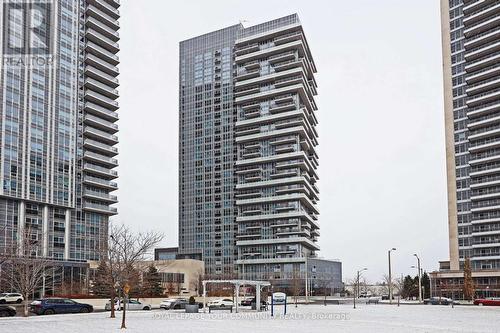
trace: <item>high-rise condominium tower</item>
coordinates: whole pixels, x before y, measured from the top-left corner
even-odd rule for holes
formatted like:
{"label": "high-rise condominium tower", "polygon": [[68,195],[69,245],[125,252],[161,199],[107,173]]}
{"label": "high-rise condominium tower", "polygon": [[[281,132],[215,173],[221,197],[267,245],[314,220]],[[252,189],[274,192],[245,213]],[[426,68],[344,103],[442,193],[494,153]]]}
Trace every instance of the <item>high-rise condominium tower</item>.
{"label": "high-rise condominium tower", "polygon": [[447,169],[448,179],[448,198],[450,262],[442,267],[450,271],[440,277],[456,280],[443,283],[456,286],[463,283],[462,275],[453,273],[462,269],[466,258],[470,259],[474,279],[479,293],[500,293],[500,287],[500,37],[500,0],[441,0],[444,79]]}
{"label": "high-rise condominium tower", "polygon": [[109,193],[117,189],[116,178],[117,133],[118,85],[118,58],[119,0],[46,0],[14,1],[4,0],[0,9],[2,63],[0,79],[0,122],[1,126],[0,149],[0,250],[20,240],[25,231],[31,231],[31,238],[43,244],[38,255],[66,261],[94,260],[98,258],[100,242],[106,241],[109,216],[116,214],[116,209],[109,205],[117,202],[117,197]]}
{"label": "high-rise condominium tower", "polygon": [[290,279],[296,273],[305,272],[308,257],[313,257],[319,248],[316,243],[319,232],[317,203],[320,190],[316,187],[318,159],[315,149],[318,143],[315,96],[316,92],[315,65],[298,16],[292,15],[247,28],[237,25],[181,42],[180,47],[180,195],[179,252],[184,253],[198,253],[204,258],[207,274],[237,274],[249,279]]}

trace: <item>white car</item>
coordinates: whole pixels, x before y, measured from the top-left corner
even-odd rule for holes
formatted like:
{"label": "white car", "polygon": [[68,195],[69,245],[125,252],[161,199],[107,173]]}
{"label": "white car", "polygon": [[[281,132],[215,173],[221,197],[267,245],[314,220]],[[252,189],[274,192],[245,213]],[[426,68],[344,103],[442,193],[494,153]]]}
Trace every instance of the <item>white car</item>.
{"label": "white car", "polygon": [[0,304],[11,303],[22,303],[24,299],[22,295],[18,293],[4,293],[0,294]]}
{"label": "white car", "polygon": [[217,299],[219,300],[215,300],[208,302],[208,306],[211,307],[233,307],[234,305],[233,301],[230,299]]}
{"label": "white car", "polygon": [[[142,303],[137,300],[135,300],[129,299],[127,304],[126,305],[126,310],[151,310],[151,304],[148,304]],[[123,303],[119,300],[117,300],[114,305],[116,311],[117,310],[122,310],[123,308],[124,303]],[[112,302],[108,301],[105,306],[105,311],[110,311],[111,309],[111,303]]]}

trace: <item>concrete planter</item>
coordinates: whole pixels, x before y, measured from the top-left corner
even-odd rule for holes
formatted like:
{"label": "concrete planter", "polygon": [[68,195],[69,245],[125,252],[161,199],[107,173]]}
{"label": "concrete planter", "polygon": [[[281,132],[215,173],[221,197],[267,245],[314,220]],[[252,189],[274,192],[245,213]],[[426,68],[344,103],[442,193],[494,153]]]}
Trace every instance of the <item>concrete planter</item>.
{"label": "concrete planter", "polygon": [[192,305],[188,304],[186,304],[185,307],[185,312],[188,313],[198,313],[199,311],[199,305],[197,304]]}

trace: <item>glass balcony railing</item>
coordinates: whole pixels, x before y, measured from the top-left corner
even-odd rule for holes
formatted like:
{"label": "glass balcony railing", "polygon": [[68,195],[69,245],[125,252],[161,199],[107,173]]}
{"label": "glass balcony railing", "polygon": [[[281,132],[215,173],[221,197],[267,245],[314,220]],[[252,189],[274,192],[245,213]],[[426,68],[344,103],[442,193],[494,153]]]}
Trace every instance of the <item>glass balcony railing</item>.
{"label": "glass balcony railing", "polygon": [[118,186],[117,183],[113,182],[100,178],[90,176],[86,175],[85,177],[84,175],[84,181],[86,181],[102,185],[108,187],[115,188],[115,190]]}
{"label": "glass balcony railing", "polygon": [[115,130],[115,131],[118,130],[118,125],[110,122],[98,117],[88,114],[86,115],[85,116],[85,120],[88,120],[96,123],[108,128]]}

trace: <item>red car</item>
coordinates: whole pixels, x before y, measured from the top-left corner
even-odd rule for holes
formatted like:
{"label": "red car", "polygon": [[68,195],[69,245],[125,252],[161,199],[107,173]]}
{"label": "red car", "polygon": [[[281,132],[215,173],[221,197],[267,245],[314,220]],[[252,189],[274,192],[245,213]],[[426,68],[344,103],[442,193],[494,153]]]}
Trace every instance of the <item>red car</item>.
{"label": "red car", "polygon": [[474,305],[478,305],[483,306],[481,305],[488,306],[500,306],[500,298],[486,298],[482,299],[475,299],[474,301]]}

